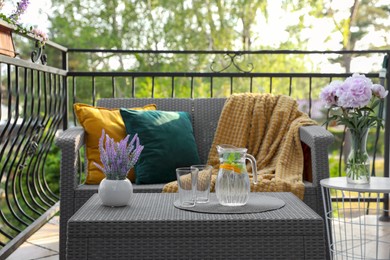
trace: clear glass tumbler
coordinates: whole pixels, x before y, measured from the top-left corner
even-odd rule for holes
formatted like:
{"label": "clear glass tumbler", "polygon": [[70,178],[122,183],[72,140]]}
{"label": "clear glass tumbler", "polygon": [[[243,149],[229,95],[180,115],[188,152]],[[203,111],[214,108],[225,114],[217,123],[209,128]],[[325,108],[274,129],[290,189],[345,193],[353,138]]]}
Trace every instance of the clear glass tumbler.
{"label": "clear glass tumbler", "polygon": [[211,165],[193,165],[192,164],[191,169],[195,169],[194,168],[198,169],[198,174],[196,192],[196,203],[205,203],[209,202],[210,187],[211,183],[212,167]]}
{"label": "clear glass tumbler", "polygon": [[183,167],[181,168],[177,168],[176,171],[177,180],[178,184],[178,188],[180,204],[183,207],[193,207],[195,206],[196,196],[196,190],[197,180],[198,170],[197,168]]}

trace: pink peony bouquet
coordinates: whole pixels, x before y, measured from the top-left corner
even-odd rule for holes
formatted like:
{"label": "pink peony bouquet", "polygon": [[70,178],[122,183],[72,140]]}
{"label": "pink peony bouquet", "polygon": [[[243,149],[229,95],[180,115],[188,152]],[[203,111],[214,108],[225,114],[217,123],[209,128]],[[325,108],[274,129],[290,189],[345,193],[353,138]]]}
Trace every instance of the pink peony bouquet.
{"label": "pink peony bouquet", "polygon": [[321,90],[320,97],[330,109],[329,121],[334,120],[339,124],[345,125],[350,131],[351,149],[346,162],[346,171],[347,181],[354,184],[364,184],[369,183],[370,175],[370,161],[369,156],[366,150],[366,145],[369,128],[376,125],[383,126],[382,119],[375,112],[375,108],[382,103],[388,92],[384,87],[378,84],[373,84],[371,80],[363,75],[358,74],[354,74],[343,81],[334,81]]}
{"label": "pink peony bouquet", "polygon": [[374,110],[383,100],[387,96],[388,92],[381,84],[373,84],[371,80],[362,74],[354,74],[343,81],[332,81],[330,84],[323,88],[320,94],[320,99],[325,102],[327,107],[331,109],[331,115],[328,121],[335,120],[339,124],[346,125],[349,129],[356,130],[364,128],[368,128],[377,124],[382,125],[382,119],[377,117]]}

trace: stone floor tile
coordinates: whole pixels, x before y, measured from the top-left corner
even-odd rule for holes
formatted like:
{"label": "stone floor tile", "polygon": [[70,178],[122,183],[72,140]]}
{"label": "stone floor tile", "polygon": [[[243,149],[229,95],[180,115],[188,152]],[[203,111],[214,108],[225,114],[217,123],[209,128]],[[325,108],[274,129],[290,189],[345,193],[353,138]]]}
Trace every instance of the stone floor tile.
{"label": "stone floor tile", "polygon": [[53,251],[53,253],[59,253],[59,237],[57,233],[57,236],[44,238],[35,240],[31,242],[33,244],[49,250]]}
{"label": "stone floor tile", "polygon": [[[374,215],[369,215],[350,219],[342,219],[340,222],[336,221],[333,222],[333,229],[332,229],[335,240],[335,250],[336,252],[335,259],[342,259],[346,257],[361,259],[376,259],[376,252],[378,252],[378,259],[390,259],[390,223],[384,222],[378,222],[378,218]],[[378,237],[380,242],[377,247],[376,239]]]}
{"label": "stone floor tile", "polygon": [[27,242],[22,244],[19,248],[8,257],[7,260],[27,260],[40,259],[44,257],[47,257],[52,256],[59,253],[57,253],[52,251],[30,243]]}
{"label": "stone floor tile", "polygon": [[57,254],[55,255],[53,255],[49,256],[36,259],[33,260],[59,260],[59,255]]}
{"label": "stone floor tile", "polygon": [[27,239],[28,242],[32,242],[32,243],[36,240],[40,240],[45,238],[49,238],[58,236],[59,232],[59,227],[60,226],[48,223],[47,223],[39,230],[31,236],[31,237]]}
{"label": "stone floor tile", "polygon": [[59,217],[55,216],[50,220],[40,229],[34,234],[14,252],[6,260],[25,260],[48,259],[59,260],[58,252],[59,254]]}

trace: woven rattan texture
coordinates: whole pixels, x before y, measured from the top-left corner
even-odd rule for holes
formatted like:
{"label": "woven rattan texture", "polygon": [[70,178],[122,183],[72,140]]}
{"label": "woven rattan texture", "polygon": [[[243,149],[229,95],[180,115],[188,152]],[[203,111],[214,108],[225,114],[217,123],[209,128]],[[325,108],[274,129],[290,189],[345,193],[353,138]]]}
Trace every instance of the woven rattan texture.
{"label": "woven rattan texture", "polygon": [[216,149],[215,147],[211,147],[214,138],[214,134],[218,124],[220,114],[226,100],[225,98],[213,98],[211,103],[209,98],[204,99],[194,99],[194,133],[198,148],[200,158],[202,163],[207,163],[209,153],[210,149]]}
{"label": "woven rattan texture", "polygon": [[[264,193],[265,196],[273,196],[287,202],[282,209],[260,213],[242,214],[215,214],[197,213],[178,209],[173,206],[176,194],[134,194],[130,206],[119,208],[111,208],[102,206],[98,196],[94,195],[69,221],[68,238],[68,259],[128,259],[132,258],[143,259],[260,259],[324,259],[325,249],[323,222],[322,218],[296,197],[290,193]],[[263,193],[253,193],[260,197]],[[307,258],[308,253],[312,258]]]}
{"label": "woven rattan texture", "polygon": [[61,154],[60,179],[60,209],[61,213],[60,218],[60,248],[62,248],[62,259],[65,255],[66,237],[68,219],[74,214],[75,208],[74,191],[78,184],[77,182],[78,164],[79,163],[78,156],[78,152],[84,143],[84,130],[80,127],[73,127],[62,133],[61,138],[56,139],[56,144],[61,148],[62,156]]}
{"label": "woven rattan texture", "polygon": [[141,107],[147,104],[156,104],[158,110],[171,111],[184,111],[190,113],[192,117],[192,99],[174,98],[163,98],[159,99],[145,98],[115,98],[117,99],[109,98],[102,98],[97,101],[97,105],[102,107],[115,108],[119,108],[124,107],[128,108],[135,107]]}
{"label": "woven rattan texture", "polygon": [[318,126],[308,126],[300,129],[301,140],[308,145],[311,149],[312,165],[313,177],[313,186],[316,188],[317,198],[315,211],[324,217],[322,199],[322,195],[320,191],[320,180],[330,177],[329,176],[328,146],[332,143],[334,139],[333,135],[322,127]]}
{"label": "woven rattan texture", "polygon": [[[61,161],[61,200],[60,209],[61,213],[60,222],[60,258],[65,259],[66,236],[67,228],[67,222],[72,215],[97,191],[98,185],[85,186],[79,183],[78,172],[79,158],[77,154],[80,149],[84,144],[84,132],[82,128],[78,127],[72,127],[65,131],[57,138],[56,143],[60,147],[62,152]],[[128,107],[141,106],[152,103],[156,104],[158,109],[162,110],[183,111],[191,112],[193,122],[194,132],[200,156],[204,162],[207,158],[217,124],[219,115],[222,109],[225,99],[214,98],[204,99],[154,99],[146,98],[144,99],[106,99],[98,100],[97,104],[100,106],[115,107]],[[305,191],[304,202],[323,217],[323,210],[321,194],[319,187],[319,181],[324,178],[327,178],[329,170],[327,153],[328,147],[333,140],[333,136],[323,128],[318,126],[310,126],[300,128],[300,132],[301,140],[308,145],[311,149],[313,176],[313,183],[305,182]],[[134,192],[161,192],[163,184],[157,185],[133,185]]]}

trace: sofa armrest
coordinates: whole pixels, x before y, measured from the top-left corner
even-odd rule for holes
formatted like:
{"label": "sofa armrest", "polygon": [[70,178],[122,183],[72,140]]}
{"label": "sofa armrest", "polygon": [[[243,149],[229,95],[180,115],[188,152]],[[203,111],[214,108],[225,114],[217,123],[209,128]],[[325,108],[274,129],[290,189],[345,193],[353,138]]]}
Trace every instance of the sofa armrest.
{"label": "sofa armrest", "polygon": [[79,184],[78,178],[79,156],[79,152],[80,148],[84,146],[84,135],[85,133],[83,127],[73,127],[68,129],[63,132],[57,137],[55,142],[57,146],[59,146],[62,152],[61,157],[61,192],[68,192],[64,189],[68,189],[74,191]]}
{"label": "sofa armrest", "polygon": [[65,258],[67,227],[67,222],[74,213],[76,209],[75,196],[76,189],[79,183],[78,175],[79,167],[79,149],[84,146],[84,129],[81,127],[72,127],[61,133],[55,140],[56,145],[60,147],[61,151],[60,185],[60,224],[60,259]]}
{"label": "sofa armrest", "polygon": [[334,136],[328,131],[324,128],[320,126],[305,126],[300,128],[300,137],[301,141],[307,145],[310,149],[311,158],[312,180],[314,187],[319,186],[320,179],[329,178],[329,169],[328,148],[330,144],[334,141]]}

